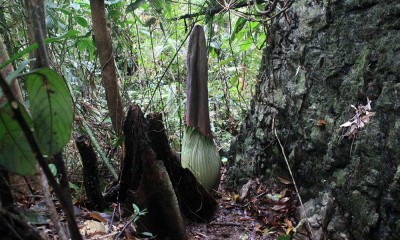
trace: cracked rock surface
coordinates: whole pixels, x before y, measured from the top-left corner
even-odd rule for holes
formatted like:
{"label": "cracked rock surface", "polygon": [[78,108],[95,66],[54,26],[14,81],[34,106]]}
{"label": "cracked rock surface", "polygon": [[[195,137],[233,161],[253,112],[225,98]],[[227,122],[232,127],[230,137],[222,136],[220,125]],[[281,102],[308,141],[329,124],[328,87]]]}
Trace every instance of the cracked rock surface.
{"label": "cracked rock surface", "polygon": [[[285,14],[274,20],[268,46],[265,52],[261,65],[258,85],[251,109],[241,127],[241,132],[232,146],[232,156],[230,160],[229,183],[234,186],[241,186],[252,176],[288,176],[287,168],[272,128],[276,128],[277,134],[284,146],[285,152],[306,206],[306,211],[320,239],[397,239],[400,234],[400,59],[400,2],[396,0],[297,0]],[[354,116],[354,110],[350,106],[368,105],[367,99],[371,100],[371,107],[375,114],[352,139],[344,136],[345,132],[339,127]]]}

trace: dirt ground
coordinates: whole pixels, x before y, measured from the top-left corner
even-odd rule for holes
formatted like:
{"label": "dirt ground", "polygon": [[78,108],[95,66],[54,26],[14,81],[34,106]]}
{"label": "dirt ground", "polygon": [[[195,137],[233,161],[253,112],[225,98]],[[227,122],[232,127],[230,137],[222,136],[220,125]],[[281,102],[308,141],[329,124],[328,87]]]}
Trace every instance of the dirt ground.
{"label": "dirt ground", "polygon": [[294,216],[298,201],[293,189],[292,183],[288,180],[281,178],[277,178],[276,181],[266,181],[262,182],[258,179],[252,179],[237,192],[227,188],[223,180],[216,196],[219,206],[217,213],[211,222],[207,223],[188,223],[186,228],[188,239],[214,240],[219,239],[236,239],[240,240],[263,239],[267,240],[272,239],[291,239],[290,237],[296,224]]}

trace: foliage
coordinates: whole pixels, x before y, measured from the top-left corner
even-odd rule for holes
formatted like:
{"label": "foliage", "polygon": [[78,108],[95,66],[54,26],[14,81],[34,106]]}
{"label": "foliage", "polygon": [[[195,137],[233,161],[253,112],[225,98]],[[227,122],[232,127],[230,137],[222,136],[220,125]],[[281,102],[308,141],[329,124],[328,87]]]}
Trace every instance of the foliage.
{"label": "foliage", "polygon": [[[0,163],[3,167],[9,171],[19,173],[23,175],[31,175],[35,174],[35,158],[34,154],[31,150],[29,145],[18,123],[13,118],[13,112],[11,108],[11,104],[7,102],[0,107]],[[24,118],[28,125],[32,127],[33,125],[32,121],[22,105],[21,103],[19,109],[21,109]]]}
{"label": "foliage", "polygon": [[39,144],[42,148],[43,153],[49,156],[51,156],[61,151],[68,141],[70,137],[73,118],[72,101],[70,96],[68,87],[62,77],[56,71],[46,68],[35,70],[25,75],[28,97],[30,105],[30,110],[34,126],[36,137]]}
{"label": "foliage", "polygon": [[[143,216],[147,214],[147,209],[140,210],[138,206],[136,204],[132,204],[133,210],[134,208],[134,213],[132,219],[132,220],[135,224],[139,219],[142,215]],[[149,232],[141,232],[140,234],[144,236],[145,237],[153,237],[153,234]]]}
{"label": "foliage", "polygon": [[[249,109],[250,99],[254,91],[261,54],[260,50],[265,44],[266,36],[262,19],[255,17],[255,9],[250,6],[236,10],[227,8],[213,15],[206,14],[207,10],[224,7],[219,1],[167,1],[163,0],[149,1],[138,0],[129,2],[114,0],[106,1],[107,21],[113,42],[114,52],[120,78],[121,93],[127,106],[131,102],[136,102],[148,113],[153,111],[162,112],[167,132],[174,149],[179,151],[182,141],[185,98],[186,58],[186,40],[194,23],[199,23],[205,26],[209,59],[209,98],[212,129],[220,147],[227,151],[232,136],[238,133],[239,122],[243,119],[245,111]],[[111,127],[104,98],[105,93],[101,85],[101,68],[98,62],[98,56],[94,42],[90,12],[89,0],[68,0],[61,3],[57,1],[46,1],[46,21],[49,38],[47,40],[51,65],[58,72],[65,77],[74,97],[78,113],[91,129],[100,129],[93,134],[104,139],[101,147],[113,149],[117,139],[105,131]],[[0,28],[14,62],[27,60],[26,53],[34,48],[25,50],[27,25],[24,19],[23,0],[0,4],[4,6],[0,12]],[[192,18],[177,20],[179,16],[200,13]],[[85,131],[79,123],[73,132]],[[74,159],[67,149],[67,159]]]}
{"label": "foliage", "polygon": [[31,149],[19,124],[13,119],[14,114],[11,108],[18,108],[22,112],[24,119],[32,129],[41,151],[49,157],[61,151],[69,140],[71,133],[73,117],[72,102],[67,85],[62,77],[53,70],[47,68],[43,68],[24,74],[26,89],[28,95],[31,117],[26,111],[24,107],[21,103],[7,102],[1,106],[0,111],[0,164],[10,171],[25,175],[31,175],[35,174],[35,154]]}

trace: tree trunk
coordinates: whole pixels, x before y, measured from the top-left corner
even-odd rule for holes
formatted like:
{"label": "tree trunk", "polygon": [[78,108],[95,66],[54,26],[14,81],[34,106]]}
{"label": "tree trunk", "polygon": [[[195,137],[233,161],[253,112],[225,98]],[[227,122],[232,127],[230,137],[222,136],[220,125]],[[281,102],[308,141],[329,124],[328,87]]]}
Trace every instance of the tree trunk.
{"label": "tree trunk", "polygon": [[[400,6],[397,0],[380,1],[376,0],[323,0],[298,0],[286,11],[282,13],[271,23],[269,47],[265,50],[260,69],[260,81],[249,112],[241,129],[241,133],[232,148],[234,154],[229,173],[230,184],[242,185],[250,175],[266,176],[282,176],[288,173],[276,136],[271,129],[275,128],[284,148],[305,205],[316,239],[398,239],[400,231],[400,133]],[[345,137],[346,131],[339,126],[354,117],[354,111],[349,105],[367,105],[367,98],[371,100],[372,111],[375,115],[353,138]]]}
{"label": "tree trunk", "polygon": [[102,73],[102,81],[106,94],[106,99],[112,124],[117,136],[119,136],[122,129],[123,113],[122,109],[123,109],[121,97],[119,92],[118,77],[117,75],[112,46],[111,36],[107,27],[106,20],[104,0],[91,0],[90,2],[92,19],[93,23],[94,36],[99,56]]}
{"label": "tree trunk", "polygon": [[[1,64],[9,60],[9,57],[7,52],[6,47],[4,43],[1,34],[0,37],[0,64]],[[23,99],[20,87],[18,83],[17,79],[14,79],[12,83],[12,90],[14,95],[18,101],[22,103],[23,101]],[[3,78],[5,78],[11,73],[14,71],[12,64],[8,64],[5,68],[1,70],[1,75],[2,73]],[[0,103],[3,102],[2,98],[1,100],[0,98]]]}
{"label": "tree trunk", "polygon": [[92,205],[91,208],[92,208],[98,211],[103,211],[107,205],[101,191],[100,187],[100,183],[98,171],[97,157],[92,145],[89,139],[86,135],[82,135],[76,139],[75,142],[80,154],[82,162],[83,168],[83,182],[85,189],[87,197]]}

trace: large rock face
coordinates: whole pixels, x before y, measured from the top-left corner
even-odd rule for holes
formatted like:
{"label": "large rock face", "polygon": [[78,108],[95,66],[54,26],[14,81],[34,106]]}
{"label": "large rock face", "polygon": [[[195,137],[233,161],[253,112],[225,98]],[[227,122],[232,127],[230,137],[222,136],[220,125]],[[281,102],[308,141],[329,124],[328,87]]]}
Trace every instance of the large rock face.
{"label": "large rock face", "polygon": [[[271,127],[274,126],[284,147],[301,194],[317,238],[324,239],[400,239],[400,0],[296,0],[286,14],[273,23],[270,46],[265,51],[260,73],[260,82],[251,109],[241,129],[241,133],[233,146],[234,154],[229,172],[230,181],[235,184],[243,184],[248,176],[268,176],[288,173],[283,156]],[[354,111],[349,105],[367,105],[367,97],[371,100],[372,111],[376,114],[354,138],[342,137],[347,131],[339,127],[354,116]]]}

